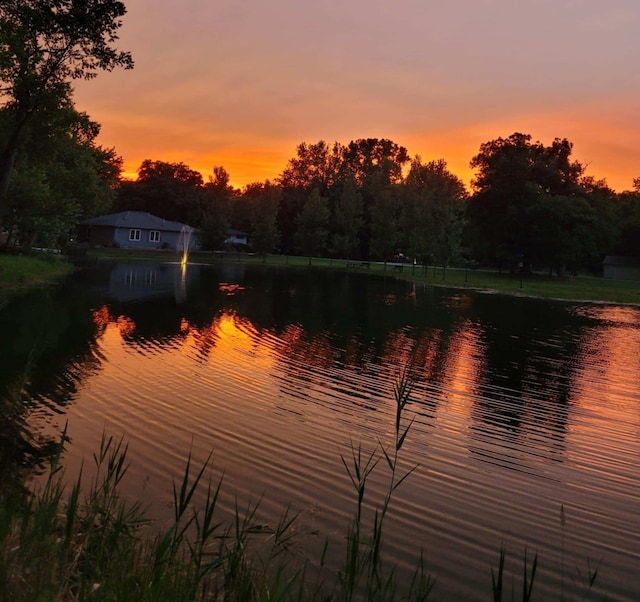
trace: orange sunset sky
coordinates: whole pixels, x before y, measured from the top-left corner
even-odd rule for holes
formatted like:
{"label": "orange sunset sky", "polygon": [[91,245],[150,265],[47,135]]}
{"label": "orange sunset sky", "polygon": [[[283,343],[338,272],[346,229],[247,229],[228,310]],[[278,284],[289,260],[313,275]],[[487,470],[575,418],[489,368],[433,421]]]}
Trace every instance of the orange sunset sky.
{"label": "orange sunset sky", "polygon": [[451,171],[468,184],[473,174],[468,163],[483,142],[520,131],[547,145],[557,136],[574,142],[574,158],[587,166],[587,175],[605,179],[616,191],[629,190],[640,171],[640,0],[385,0],[124,0],[127,9],[117,47],[132,52],[136,69],[100,74],[96,80],[75,83],[75,104],[103,126],[98,144],[114,148],[124,159],[125,177],[134,177],[143,159],[184,163],[203,174],[205,182],[215,166],[225,166],[235,187],[279,176],[300,142],[337,141],[345,144],[360,137],[389,138],[425,160],[445,158]]}

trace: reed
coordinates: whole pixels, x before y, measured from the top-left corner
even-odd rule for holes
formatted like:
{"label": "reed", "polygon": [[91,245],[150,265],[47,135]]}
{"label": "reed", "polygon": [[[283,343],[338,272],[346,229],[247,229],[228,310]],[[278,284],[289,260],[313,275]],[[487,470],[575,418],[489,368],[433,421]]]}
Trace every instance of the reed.
{"label": "reed", "polygon": [[[395,420],[394,438],[390,445],[379,441],[379,449],[363,457],[361,446],[351,448],[351,461],[347,462],[343,456],[342,461],[353,485],[357,496],[355,516],[349,528],[345,565],[342,575],[342,582],[346,599],[385,600],[395,600],[397,595],[393,567],[387,568],[383,561],[383,537],[386,519],[394,494],[398,488],[416,469],[417,464],[402,474],[398,474],[398,465],[399,453],[413,423],[413,418],[406,424],[403,419],[403,412],[411,400],[413,385],[409,372],[405,369],[394,382]],[[381,503],[376,507],[370,529],[366,530],[362,509],[367,482],[370,476],[383,459],[389,472],[387,490]],[[426,572],[422,556],[409,589],[412,598],[426,600],[433,588],[436,581]]]}
{"label": "reed", "polygon": [[[198,469],[194,467],[189,453],[181,480],[173,485],[173,517],[170,526],[160,531],[147,517],[147,509],[139,502],[130,503],[120,495],[120,486],[128,468],[126,443],[105,434],[92,458],[95,476],[86,488],[82,470],[76,480],[66,487],[61,462],[66,436],[64,432],[50,461],[45,482],[38,490],[0,490],[0,600],[50,600],[185,601],[331,600],[342,601],[429,600],[436,583],[421,555],[410,584],[398,584],[394,567],[384,556],[384,536],[395,493],[418,466],[401,471],[398,458],[414,421],[405,416],[413,391],[411,376],[405,370],[394,383],[395,426],[389,441],[379,441],[374,450],[366,454],[361,445],[352,444],[350,456],[341,459],[355,492],[354,515],[347,529],[344,561],[337,573],[327,568],[328,540],[318,561],[300,560],[293,551],[297,515],[288,508],[274,525],[259,523],[257,516],[260,500],[241,507],[237,501],[231,522],[220,520],[219,498],[224,478],[210,478],[211,455]],[[530,566],[525,548],[522,577],[522,601],[532,601],[538,561],[537,553]],[[381,500],[372,507],[367,498],[371,476],[377,470],[386,470],[386,490]],[[506,549],[502,545],[498,570],[491,569],[493,601],[503,601]],[[589,566],[585,574],[577,572],[586,593],[593,586],[599,569]],[[194,505],[195,492],[204,489],[204,504]]]}

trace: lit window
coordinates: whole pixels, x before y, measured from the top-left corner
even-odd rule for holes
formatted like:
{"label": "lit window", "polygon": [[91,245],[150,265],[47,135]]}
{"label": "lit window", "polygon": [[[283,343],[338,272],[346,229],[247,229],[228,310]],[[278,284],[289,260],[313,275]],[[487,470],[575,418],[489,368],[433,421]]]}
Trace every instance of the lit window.
{"label": "lit window", "polygon": [[138,229],[131,229],[130,231],[129,240],[132,241],[140,241],[141,237],[141,231]]}

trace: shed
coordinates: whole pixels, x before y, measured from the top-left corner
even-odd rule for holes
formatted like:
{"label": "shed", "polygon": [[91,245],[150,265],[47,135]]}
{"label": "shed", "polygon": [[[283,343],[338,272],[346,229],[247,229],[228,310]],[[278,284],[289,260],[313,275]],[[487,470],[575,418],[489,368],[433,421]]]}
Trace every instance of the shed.
{"label": "shed", "polygon": [[227,230],[227,237],[225,240],[225,244],[230,245],[241,245],[245,246],[248,245],[248,237],[247,233],[236,229],[231,228]]}
{"label": "shed", "polygon": [[640,258],[625,256],[607,256],[604,260],[603,265],[604,273],[604,277],[609,279],[626,280],[631,280],[640,281]]}

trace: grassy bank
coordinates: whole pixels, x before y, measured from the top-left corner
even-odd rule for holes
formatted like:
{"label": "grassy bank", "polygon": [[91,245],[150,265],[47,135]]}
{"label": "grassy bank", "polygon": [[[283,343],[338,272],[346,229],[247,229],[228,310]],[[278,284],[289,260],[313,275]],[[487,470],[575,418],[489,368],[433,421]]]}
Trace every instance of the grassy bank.
{"label": "grassy bank", "polygon": [[9,297],[30,288],[45,285],[58,279],[65,274],[71,271],[72,267],[64,258],[58,255],[40,255],[32,256],[6,255],[0,254],[0,303]]}
{"label": "grassy bank", "polygon": [[[613,280],[583,275],[562,278],[538,273],[524,276],[502,273],[492,270],[450,268],[444,270],[438,266],[415,266],[408,264],[350,261],[339,259],[313,258],[294,256],[270,255],[265,258],[237,253],[217,254],[194,252],[190,256],[190,261],[209,264],[228,262],[304,268],[309,266],[375,274],[412,281],[419,285],[436,286],[540,298],[640,305],[640,282]],[[90,256],[96,259],[129,259],[179,261],[176,251],[134,251],[122,249],[90,250]]]}

